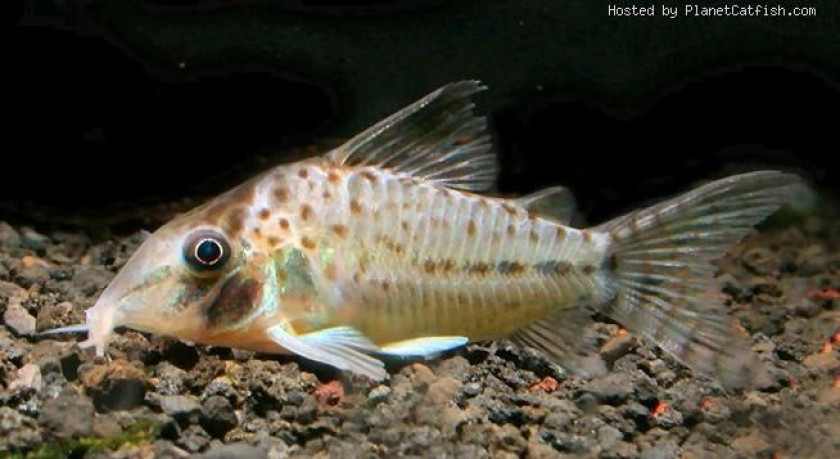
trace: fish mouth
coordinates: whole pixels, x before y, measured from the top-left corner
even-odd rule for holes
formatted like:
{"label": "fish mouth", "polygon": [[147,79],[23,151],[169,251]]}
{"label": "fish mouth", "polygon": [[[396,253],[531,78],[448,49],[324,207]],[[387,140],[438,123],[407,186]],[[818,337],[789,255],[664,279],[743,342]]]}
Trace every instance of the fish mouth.
{"label": "fish mouth", "polygon": [[83,324],[76,324],[58,328],[51,329],[40,332],[38,336],[45,336],[64,333],[88,333],[87,339],[77,344],[81,348],[87,348],[94,347],[97,356],[104,356],[106,348],[111,339],[115,325],[114,314],[103,314],[104,307],[100,306],[100,299],[94,306],[85,311],[87,321]]}
{"label": "fish mouth", "polygon": [[171,293],[178,291],[176,283],[166,275],[170,270],[166,267],[140,284],[127,288],[119,274],[100,295],[95,304],[85,311],[85,323],[43,331],[41,335],[63,333],[84,332],[88,334],[87,339],[77,344],[82,348],[94,348],[97,356],[104,357],[108,344],[112,341],[115,328],[124,326],[143,331],[156,332],[167,323],[166,317],[161,317],[157,308],[172,303],[178,296]]}

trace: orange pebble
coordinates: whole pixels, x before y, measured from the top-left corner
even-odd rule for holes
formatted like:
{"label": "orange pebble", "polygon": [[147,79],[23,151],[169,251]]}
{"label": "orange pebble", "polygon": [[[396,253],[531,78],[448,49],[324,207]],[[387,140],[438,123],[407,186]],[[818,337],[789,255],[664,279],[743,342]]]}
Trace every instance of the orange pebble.
{"label": "orange pebble", "polygon": [[657,417],[662,415],[666,412],[668,408],[668,404],[667,403],[663,401],[659,401],[652,411],[652,416]]}

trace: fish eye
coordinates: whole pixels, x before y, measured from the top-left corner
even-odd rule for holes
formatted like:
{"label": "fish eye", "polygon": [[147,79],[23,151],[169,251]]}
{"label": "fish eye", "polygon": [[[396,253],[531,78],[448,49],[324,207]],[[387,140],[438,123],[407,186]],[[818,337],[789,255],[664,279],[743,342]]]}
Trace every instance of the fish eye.
{"label": "fish eye", "polygon": [[215,231],[209,230],[201,230],[195,232],[187,238],[184,248],[184,258],[189,266],[197,271],[206,271],[219,269],[225,265],[231,254],[230,246],[226,238],[221,234]]}

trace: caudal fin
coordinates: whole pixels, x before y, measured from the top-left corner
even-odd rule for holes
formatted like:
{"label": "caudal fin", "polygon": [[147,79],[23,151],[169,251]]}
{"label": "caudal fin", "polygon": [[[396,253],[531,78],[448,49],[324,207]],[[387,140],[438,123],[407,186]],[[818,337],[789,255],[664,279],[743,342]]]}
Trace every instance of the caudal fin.
{"label": "caudal fin", "polygon": [[795,175],[772,171],[759,171],[730,177],[713,182],[671,200],[618,218],[601,225],[595,229],[611,234],[614,242],[609,261],[618,289],[617,299],[604,307],[603,312],[629,329],[654,341],[662,348],[696,371],[715,377],[728,387],[761,384],[760,367],[756,358],[746,345],[745,334],[735,319],[726,313],[718,297],[719,290],[713,278],[716,268],[709,262],[721,256],[757,224],[790,200],[801,180]]}

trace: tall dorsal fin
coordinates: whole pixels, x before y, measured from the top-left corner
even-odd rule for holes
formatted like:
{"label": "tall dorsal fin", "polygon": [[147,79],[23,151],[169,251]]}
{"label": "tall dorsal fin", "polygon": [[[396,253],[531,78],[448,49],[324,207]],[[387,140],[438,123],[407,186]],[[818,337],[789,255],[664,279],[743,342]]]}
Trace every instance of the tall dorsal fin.
{"label": "tall dorsal fin", "polygon": [[574,196],[567,188],[560,186],[551,187],[520,197],[514,201],[517,205],[527,210],[550,218],[562,224],[568,224],[570,223],[576,209],[576,202]]}
{"label": "tall dorsal fin", "polygon": [[374,125],[326,155],[329,160],[338,165],[367,165],[388,168],[396,172],[428,180],[447,187],[473,191],[489,189],[497,177],[497,165],[486,130],[486,119],[473,114],[474,104],[470,98],[473,94],[486,88],[477,81],[463,81],[446,85]]}

